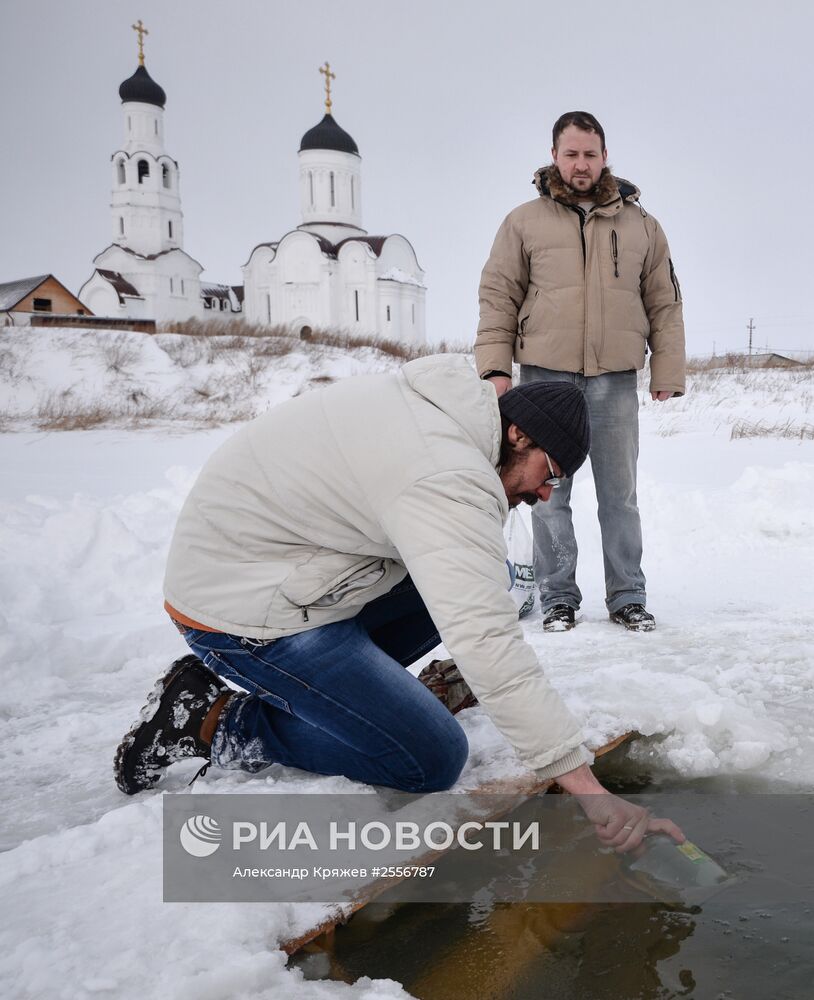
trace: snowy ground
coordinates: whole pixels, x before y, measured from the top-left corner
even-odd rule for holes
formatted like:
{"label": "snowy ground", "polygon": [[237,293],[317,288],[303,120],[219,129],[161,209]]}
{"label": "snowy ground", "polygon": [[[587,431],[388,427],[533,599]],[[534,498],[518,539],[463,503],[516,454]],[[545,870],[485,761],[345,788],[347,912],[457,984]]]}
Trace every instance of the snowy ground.
{"label": "snowy ground", "polygon": [[[112,783],[112,753],[154,680],[185,647],[162,613],[160,592],[165,553],[178,509],[202,461],[233,428],[200,428],[232,404],[256,412],[325,378],[393,366],[374,351],[356,355],[327,349],[267,358],[261,367],[238,350],[195,359],[183,344],[166,353],[158,339],[129,334],[125,361],[98,346],[96,334],[38,332],[36,345],[16,331],[0,350],[0,403],[9,431],[0,435],[0,575],[2,777],[0,987],[3,996],[59,998],[165,996],[211,1000],[235,998],[405,997],[398,984],[360,980],[356,985],[304,983],[274,945],[317,921],[320,906],[162,904],[159,793],[126,800]],[[581,554],[582,622],[573,633],[544,636],[536,613],[526,627],[545,667],[596,743],[629,728],[654,737],[639,750],[654,768],[693,777],[715,775],[740,787],[814,787],[813,689],[814,443],[811,438],[814,378],[810,369],[696,377],[684,400],[643,405],[640,489],[650,601],[660,627],[650,635],[630,635],[607,622],[602,601],[600,548],[590,476],[581,474],[573,491]],[[274,766],[256,779],[210,772],[196,791],[352,790],[358,787],[343,779],[316,778]],[[35,430],[67,388],[72,412],[115,401],[120,425],[132,420],[139,404],[143,427],[59,432]],[[462,783],[519,766],[477,708],[463,715],[474,752]],[[731,438],[732,428],[745,425],[801,430],[799,436]],[[195,765],[174,771],[161,788],[180,792]],[[159,403],[185,401],[173,424],[161,419]],[[132,393],[142,392],[155,404],[149,411]]]}

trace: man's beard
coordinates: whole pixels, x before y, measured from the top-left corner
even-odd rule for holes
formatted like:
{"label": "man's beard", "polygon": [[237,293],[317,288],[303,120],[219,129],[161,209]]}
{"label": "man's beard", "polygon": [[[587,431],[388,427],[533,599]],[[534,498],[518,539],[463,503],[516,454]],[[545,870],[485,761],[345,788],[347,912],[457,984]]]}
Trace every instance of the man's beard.
{"label": "man's beard", "polygon": [[596,194],[597,188],[597,183],[591,184],[589,188],[584,189],[576,188],[571,184],[567,184],[563,181],[568,191],[572,194],[582,199],[587,200],[591,199]]}

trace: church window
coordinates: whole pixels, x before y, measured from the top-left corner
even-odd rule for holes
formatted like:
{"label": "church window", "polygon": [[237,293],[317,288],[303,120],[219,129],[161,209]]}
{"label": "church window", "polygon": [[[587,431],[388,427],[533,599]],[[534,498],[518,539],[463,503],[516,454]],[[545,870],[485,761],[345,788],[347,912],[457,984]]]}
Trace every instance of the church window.
{"label": "church window", "polygon": [[412,304],[411,309],[412,319],[412,323],[415,324],[415,304]]}
{"label": "church window", "polygon": [[271,323],[271,299],[270,294],[266,294],[267,314],[267,320],[270,325]]}
{"label": "church window", "polygon": [[149,164],[147,160],[142,159],[138,161],[137,168],[138,183],[141,184],[145,178],[148,178],[150,173]]}
{"label": "church window", "polygon": [[170,293],[174,295],[174,281],[172,277],[169,278],[170,288]]}
{"label": "church window", "polygon": [[386,308],[386,318],[388,322],[391,320],[391,307],[388,305]]}
{"label": "church window", "polygon": [[312,209],[314,206],[314,189],[313,174],[310,170],[308,174],[309,185],[310,205]]}
{"label": "church window", "polygon": [[333,171],[331,171],[329,176],[330,182],[330,203],[331,207],[335,207],[336,202],[335,197],[335,175]]}
{"label": "church window", "polygon": [[162,180],[164,188],[169,189],[171,185],[170,178],[170,173],[169,168],[167,164],[162,164]]}
{"label": "church window", "polygon": [[124,184],[126,180],[125,167],[124,160],[117,160],[117,179],[119,184]]}
{"label": "church window", "polygon": [[184,295],[185,293],[185,286],[184,279],[181,279],[180,283],[181,287],[181,294]]}
{"label": "church window", "polygon": [[358,323],[360,317],[359,310],[359,294],[358,290],[354,291],[355,314],[355,318]]}
{"label": "church window", "polygon": [[168,221],[168,235],[170,239],[173,239],[173,225],[172,221]]}
{"label": "church window", "polygon": [[52,312],[52,300],[45,298],[34,298],[33,303],[33,310],[41,312]]}
{"label": "church window", "polygon": [[351,177],[350,185],[351,201],[351,206],[352,210],[355,210],[355,190],[354,179],[355,178]]}
{"label": "church window", "polygon": [[132,131],[132,123],[131,116],[128,115],[127,119],[128,131]]}
{"label": "church window", "polygon": [[124,234],[125,230],[123,217],[119,217],[119,232],[122,236]]}
{"label": "church window", "polygon": [[158,126],[157,119],[155,119],[154,122],[154,134],[158,136]]}

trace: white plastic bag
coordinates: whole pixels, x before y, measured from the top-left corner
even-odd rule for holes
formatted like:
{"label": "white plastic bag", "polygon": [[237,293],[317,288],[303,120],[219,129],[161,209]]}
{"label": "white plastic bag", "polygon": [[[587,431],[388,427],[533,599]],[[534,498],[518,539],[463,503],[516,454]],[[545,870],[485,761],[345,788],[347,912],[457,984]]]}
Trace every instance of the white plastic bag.
{"label": "white plastic bag", "polygon": [[518,615],[521,619],[532,611],[535,601],[535,586],[533,566],[533,546],[531,537],[517,508],[510,511],[506,529],[506,538],[509,560],[514,565],[515,581],[511,592],[518,610]]}

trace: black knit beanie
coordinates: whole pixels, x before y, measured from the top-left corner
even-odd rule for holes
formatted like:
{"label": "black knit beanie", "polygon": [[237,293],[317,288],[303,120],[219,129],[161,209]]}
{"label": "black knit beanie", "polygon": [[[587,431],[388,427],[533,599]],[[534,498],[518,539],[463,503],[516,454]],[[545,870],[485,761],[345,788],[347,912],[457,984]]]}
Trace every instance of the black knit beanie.
{"label": "black knit beanie", "polygon": [[511,389],[498,398],[501,414],[518,427],[557,462],[566,476],[572,476],[585,461],[590,445],[590,429],[586,402],[582,391],[569,382],[550,382],[536,381],[523,384]]}

